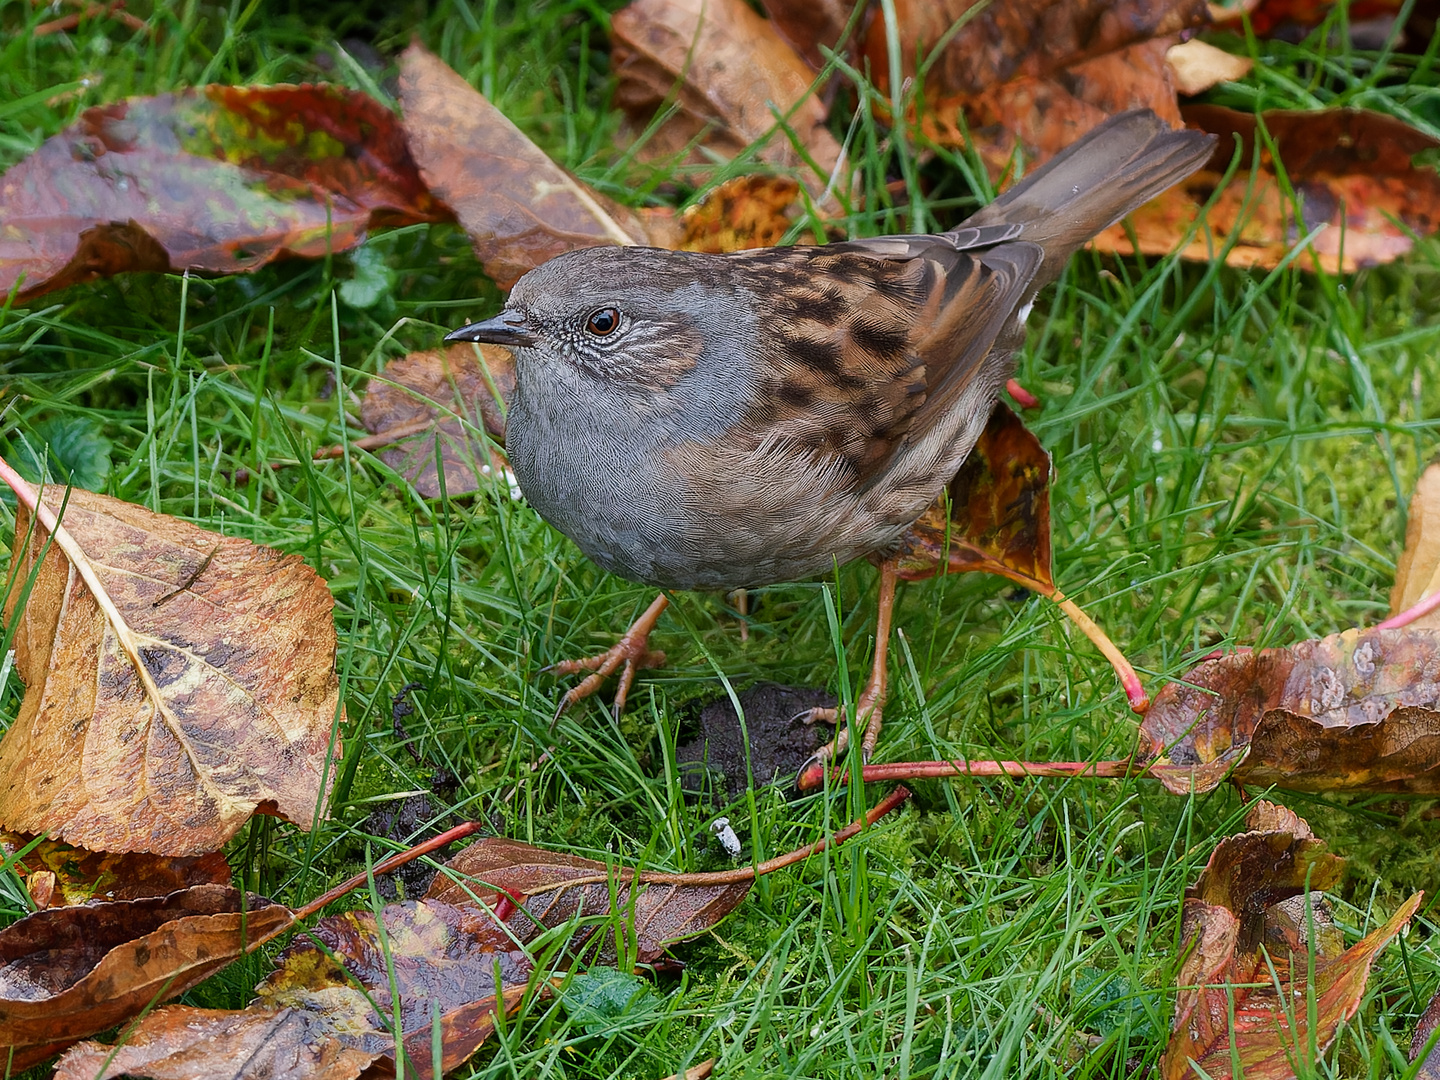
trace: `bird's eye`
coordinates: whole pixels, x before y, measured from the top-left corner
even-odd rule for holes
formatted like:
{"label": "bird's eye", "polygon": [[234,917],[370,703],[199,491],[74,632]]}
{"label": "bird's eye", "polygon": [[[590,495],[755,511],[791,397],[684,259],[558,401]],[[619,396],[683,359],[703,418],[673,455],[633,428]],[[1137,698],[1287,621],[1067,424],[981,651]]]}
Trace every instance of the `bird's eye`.
{"label": "bird's eye", "polygon": [[586,330],[591,334],[598,337],[605,337],[614,333],[620,326],[622,317],[620,311],[613,307],[605,307],[591,313],[586,324]]}

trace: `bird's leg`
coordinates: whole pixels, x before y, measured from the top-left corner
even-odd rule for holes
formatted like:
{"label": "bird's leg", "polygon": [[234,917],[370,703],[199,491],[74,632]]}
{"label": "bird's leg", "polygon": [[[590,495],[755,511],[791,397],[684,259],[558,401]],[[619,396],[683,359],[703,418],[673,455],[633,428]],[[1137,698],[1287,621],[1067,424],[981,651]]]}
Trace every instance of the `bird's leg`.
{"label": "bird's leg", "polygon": [[575,703],[595,693],[607,677],[623,664],[613,703],[613,714],[619,718],[638,669],[662,666],[665,661],[665,653],[648,649],[648,638],[669,602],[668,597],[662,592],[611,648],[600,654],[582,659],[561,661],[551,666],[551,670],[560,675],[570,675],[585,671],[593,672],[562,696],[556,715]]}
{"label": "bird's leg", "polygon": [[[863,760],[868,763],[876,746],[883,721],[882,714],[887,692],[887,671],[888,649],[899,568],[889,559],[880,563],[880,582],[877,603],[876,643],[872,670],[865,686],[855,701],[856,721],[866,723],[861,745]],[[822,720],[836,724],[835,740],[819,748],[805,768],[836,759],[846,748],[849,738],[843,707],[830,708],[814,708],[802,716],[809,724]]]}

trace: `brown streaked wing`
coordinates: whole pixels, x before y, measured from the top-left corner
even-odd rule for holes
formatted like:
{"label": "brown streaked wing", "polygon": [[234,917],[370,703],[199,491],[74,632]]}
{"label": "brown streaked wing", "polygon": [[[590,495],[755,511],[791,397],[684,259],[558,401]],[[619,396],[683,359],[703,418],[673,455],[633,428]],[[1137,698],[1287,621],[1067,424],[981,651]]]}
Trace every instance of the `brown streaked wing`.
{"label": "brown streaked wing", "polygon": [[849,486],[877,469],[889,456],[927,396],[927,373],[911,339],[916,325],[933,314],[938,287],[936,267],[930,260],[890,260],[824,248],[793,249],[782,258],[758,261],[752,287],[764,311],[768,367],[753,404],[732,432],[740,444],[756,446],[782,432],[785,438],[841,465]]}

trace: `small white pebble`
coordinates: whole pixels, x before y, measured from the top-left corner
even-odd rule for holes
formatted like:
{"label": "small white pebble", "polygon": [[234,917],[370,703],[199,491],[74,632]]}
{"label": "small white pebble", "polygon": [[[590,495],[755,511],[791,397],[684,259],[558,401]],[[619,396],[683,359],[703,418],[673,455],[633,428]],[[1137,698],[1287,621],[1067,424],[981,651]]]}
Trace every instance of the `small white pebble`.
{"label": "small white pebble", "polygon": [[742,850],[742,845],[737,835],[731,826],[728,817],[719,817],[711,823],[710,830],[716,837],[723,848],[732,859],[738,859]]}

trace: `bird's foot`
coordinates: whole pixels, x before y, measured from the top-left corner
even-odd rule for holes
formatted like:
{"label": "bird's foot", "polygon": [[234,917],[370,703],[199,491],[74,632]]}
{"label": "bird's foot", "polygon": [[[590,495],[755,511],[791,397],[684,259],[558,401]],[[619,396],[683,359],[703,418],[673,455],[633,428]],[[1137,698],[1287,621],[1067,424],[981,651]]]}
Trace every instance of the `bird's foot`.
{"label": "bird's foot", "polygon": [[[800,771],[802,776],[818,768],[822,769],[840,758],[848,748],[849,730],[843,707],[826,708],[815,707],[799,715],[805,723],[827,722],[835,725],[835,737],[817,749]],[[885,694],[883,679],[877,687],[873,678],[855,702],[856,714],[865,725],[861,741],[862,762],[868,764],[874,752],[883,722],[883,709]]]}
{"label": "bird's foot", "polygon": [[617,669],[621,669],[613,704],[613,713],[617,719],[621,713],[637,672],[641,669],[659,667],[665,663],[665,652],[651,651],[648,646],[649,636],[670,601],[661,593],[611,648],[597,655],[581,659],[560,661],[547,669],[560,676],[591,672],[582,681],[565,693],[556,711],[557,717],[570,706],[596,693],[606,678]]}

